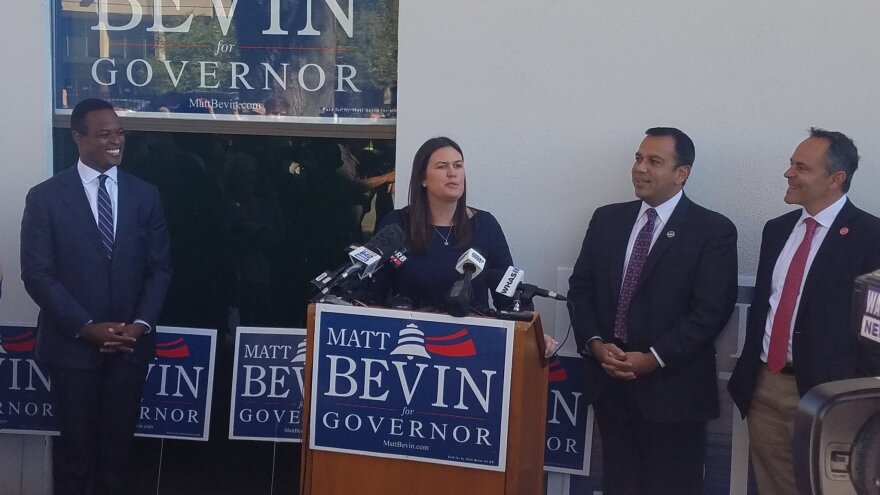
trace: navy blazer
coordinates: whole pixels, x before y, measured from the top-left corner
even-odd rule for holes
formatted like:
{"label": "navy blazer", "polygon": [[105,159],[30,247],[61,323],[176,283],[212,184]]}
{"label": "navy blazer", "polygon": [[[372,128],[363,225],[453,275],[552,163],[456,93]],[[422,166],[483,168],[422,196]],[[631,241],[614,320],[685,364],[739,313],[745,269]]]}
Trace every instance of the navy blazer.
{"label": "navy blazer", "polygon": [[[154,329],[171,279],[169,238],[158,190],[153,186],[123,171],[118,171],[117,231],[112,261],[104,253],[98,228],[76,167],[72,167],[33,187],[27,195],[21,229],[21,255],[22,277],[27,292],[40,308],[37,327],[37,356],[41,361],[55,366],[79,369],[95,368],[103,362],[103,356],[96,345],[78,337],[78,332],[89,322],[117,322],[130,323],[138,319],[145,321]],[[125,358],[134,362],[145,362],[154,356],[155,331],[143,336]]]}
{"label": "navy blazer", "polygon": [[[719,413],[714,341],[731,316],[737,296],[737,232],[732,222],[722,215],[699,206],[683,195],[649,253],[627,315],[628,341],[626,350],[648,352],[652,346],[666,365],[632,381],[635,391],[633,395],[643,417],[652,422],[698,422],[717,417]],[[586,344],[589,337],[598,336],[611,343],[628,241],[642,201],[602,206],[594,212],[569,283],[569,306],[579,352],[588,354]],[[589,402],[596,400],[610,380],[596,360],[589,357],[585,359],[588,375],[585,399]]]}
{"label": "navy blazer", "polygon": [[[814,258],[804,283],[793,329],[792,354],[798,390],[802,396],[812,387],[826,382],[880,373],[880,356],[857,346],[858,331],[852,318],[852,295],[854,278],[880,268],[880,219],[857,208],[848,199],[831,226]],[[799,209],[769,221],[764,225],[753,301],[749,310],[746,337],[742,353],[728,383],[728,389],[743,417],[747,414],[762,366],[761,355],[766,325],[773,272],[779,256],[803,211]]]}

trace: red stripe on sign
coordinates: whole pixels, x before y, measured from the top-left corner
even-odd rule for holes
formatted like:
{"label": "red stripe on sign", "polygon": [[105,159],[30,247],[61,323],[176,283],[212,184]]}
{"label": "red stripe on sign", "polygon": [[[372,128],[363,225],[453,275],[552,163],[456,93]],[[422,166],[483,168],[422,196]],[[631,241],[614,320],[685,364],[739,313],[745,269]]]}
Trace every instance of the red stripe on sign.
{"label": "red stripe on sign", "polygon": [[429,353],[443,356],[454,357],[467,357],[476,355],[476,350],[471,339],[466,341],[450,345],[442,345],[426,344],[425,348]]}
{"label": "red stripe on sign", "polygon": [[172,341],[164,343],[157,343],[156,346],[160,348],[173,347],[175,347],[179,345],[184,344],[184,340],[183,337],[178,337],[178,338]]}
{"label": "red stripe on sign", "polygon": [[19,335],[6,337],[3,337],[3,342],[12,342],[28,340],[34,339],[34,335],[32,331],[27,331]]}
{"label": "red stripe on sign", "polygon": [[4,342],[1,344],[4,349],[9,352],[30,352],[34,350],[35,346],[35,341],[33,340],[23,342],[18,342],[12,343],[8,342]]}
{"label": "red stripe on sign", "polygon": [[157,356],[167,358],[181,358],[188,357],[190,354],[188,348],[189,347],[185,344],[179,347],[168,349],[157,349],[156,352]]}
{"label": "red stripe on sign", "polygon": [[567,380],[567,373],[564,368],[560,368],[555,370],[551,370],[548,375],[548,382],[561,382]]}
{"label": "red stripe on sign", "polygon": [[467,336],[468,332],[467,329],[464,328],[450,335],[445,336],[433,337],[425,337],[425,340],[429,342],[437,342],[453,340],[463,337]]}

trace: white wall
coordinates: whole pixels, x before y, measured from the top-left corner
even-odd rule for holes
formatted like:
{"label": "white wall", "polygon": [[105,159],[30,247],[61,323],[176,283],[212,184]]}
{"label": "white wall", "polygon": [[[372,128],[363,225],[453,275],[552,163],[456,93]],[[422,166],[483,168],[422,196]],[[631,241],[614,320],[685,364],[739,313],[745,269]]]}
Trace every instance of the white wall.
{"label": "white wall", "polygon": [[[4,118],[0,128],[0,178],[0,262],[5,272],[0,310],[0,323],[36,323],[37,308],[25,293],[20,277],[19,250],[20,221],[26,193],[29,187],[49,177],[51,172],[51,108],[48,0],[29,0],[5,4],[0,20],[0,87],[3,91],[2,106]],[[49,494],[51,486],[47,437],[10,435],[0,435],[0,494]]]}
{"label": "white wall", "polygon": [[[782,201],[786,183],[782,176],[791,153],[812,125],[843,131],[855,139],[863,159],[849,195],[859,207],[880,214],[880,140],[878,134],[880,64],[878,60],[880,4],[873,0],[832,3],[813,0],[741,1],[669,0],[430,1],[401,1],[399,38],[398,205],[406,204],[407,182],[414,152],[427,137],[446,134],[457,140],[464,149],[470,204],[494,212],[504,228],[517,264],[525,268],[529,282],[555,287],[557,266],[572,266],[592,211],[603,204],[634,199],[628,171],[644,130],[655,125],[679,126],[694,139],[698,156],[685,192],[695,201],[727,215],[739,228],[740,274],[755,274],[761,227],[766,220],[790,209]],[[552,306],[542,305],[545,325],[552,329]]]}

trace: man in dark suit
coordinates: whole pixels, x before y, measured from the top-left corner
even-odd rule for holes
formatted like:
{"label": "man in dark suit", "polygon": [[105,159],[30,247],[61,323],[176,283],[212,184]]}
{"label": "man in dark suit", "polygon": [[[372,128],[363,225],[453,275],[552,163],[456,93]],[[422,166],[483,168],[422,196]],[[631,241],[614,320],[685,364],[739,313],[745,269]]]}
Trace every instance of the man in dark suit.
{"label": "man in dark suit", "polygon": [[842,133],[812,128],[809,137],[796,148],[784,175],[789,183],[783,201],[803,207],[765,223],[763,231],[754,297],[749,313],[744,348],[727,386],[741,413],[748,419],[751,458],[760,494],[765,495],[797,494],[792,458],[793,423],[799,400],[810,388],[825,382],[880,373],[880,357],[858,349],[856,329],[851,318],[851,303],[854,278],[880,267],[880,219],[857,208],[845,197],[860,159],[854,143]]}
{"label": "man in dark suit", "polygon": [[131,466],[132,439],[148,363],[154,356],[155,327],[171,277],[168,234],[157,189],[118,168],[125,143],[123,127],[109,102],[89,98],[78,104],[71,114],[72,134],[79,151],[79,164],[32,188],[27,195],[21,230],[21,255],[22,277],[27,291],[40,308],[37,332],[37,358],[48,368],[55,393],[61,435],[56,453],[55,494],[122,494]]}
{"label": "man in dark suit", "polygon": [[691,202],[681,191],[690,173],[695,153],[689,136],[675,128],[651,128],[640,145],[632,170],[632,180],[638,201],[603,206],[594,212],[570,280],[569,308],[579,351],[584,355],[588,375],[585,399],[593,404],[602,440],[603,460],[603,493],[612,495],[659,494],[682,495],[702,493],[703,463],[705,455],[705,423],[719,414],[714,341],[733,311],[737,293],[736,228],[727,218]]}

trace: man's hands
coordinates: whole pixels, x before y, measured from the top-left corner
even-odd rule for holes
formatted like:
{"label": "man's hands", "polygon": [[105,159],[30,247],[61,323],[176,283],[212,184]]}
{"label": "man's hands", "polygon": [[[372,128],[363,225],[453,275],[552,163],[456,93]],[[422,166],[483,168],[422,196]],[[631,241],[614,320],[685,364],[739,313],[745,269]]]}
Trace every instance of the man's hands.
{"label": "man's hands", "polygon": [[653,353],[631,352],[625,352],[613,343],[605,343],[597,339],[590,343],[591,352],[594,358],[598,360],[607,374],[614,378],[624,380],[631,380],[655,370],[659,365]]}
{"label": "man's hands", "polygon": [[80,337],[99,346],[102,353],[133,352],[133,346],[143,334],[147,327],[141,323],[134,323],[128,324],[113,322],[104,322],[87,324],[80,332]]}

